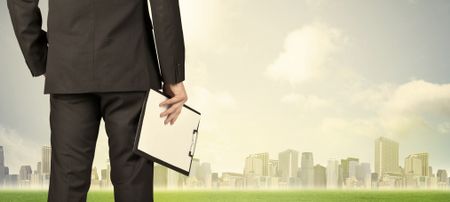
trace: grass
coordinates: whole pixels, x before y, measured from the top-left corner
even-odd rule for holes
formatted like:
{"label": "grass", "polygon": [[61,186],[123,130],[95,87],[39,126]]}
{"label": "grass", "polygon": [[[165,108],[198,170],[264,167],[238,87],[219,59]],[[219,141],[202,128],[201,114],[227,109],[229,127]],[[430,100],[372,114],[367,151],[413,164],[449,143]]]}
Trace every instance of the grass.
{"label": "grass", "polygon": [[[328,191],[306,190],[294,191],[289,191],[155,191],[154,196],[156,202],[237,202],[292,202],[324,202],[328,201],[339,202],[363,202],[367,201],[386,202],[402,201],[407,202],[446,202],[450,201],[450,191],[341,191]],[[46,202],[47,196],[47,191],[0,190],[0,202]],[[88,195],[88,202],[114,202],[113,191],[90,191]]]}

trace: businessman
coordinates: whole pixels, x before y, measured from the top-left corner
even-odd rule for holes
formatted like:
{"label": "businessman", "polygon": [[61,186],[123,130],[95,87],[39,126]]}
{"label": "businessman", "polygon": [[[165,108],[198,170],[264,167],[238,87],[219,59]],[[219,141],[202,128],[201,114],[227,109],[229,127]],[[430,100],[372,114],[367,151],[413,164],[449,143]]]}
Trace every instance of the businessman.
{"label": "businessman", "polygon": [[39,0],[6,0],[15,34],[26,63],[33,77],[45,75],[44,94],[50,94],[50,113],[49,117],[51,133],[51,166],[48,202],[84,202],[90,186],[91,171],[100,122],[103,117],[108,138],[111,173],[110,177],[114,188],[114,198],[116,202],[146,202],[153,201],[153,162],[140,157],[132,152],[133,145],[139,117],[145,94],[150,89],[162,89],[172,97],[159,105],[169,107],[159,115],[165,124],[174,124],[187,97],[183,82],[185,78],[185,49],[178,0],[150,0],[151,18],[147,0],[49,0],[47,31],[42,30],[42,17],[38,4]]}

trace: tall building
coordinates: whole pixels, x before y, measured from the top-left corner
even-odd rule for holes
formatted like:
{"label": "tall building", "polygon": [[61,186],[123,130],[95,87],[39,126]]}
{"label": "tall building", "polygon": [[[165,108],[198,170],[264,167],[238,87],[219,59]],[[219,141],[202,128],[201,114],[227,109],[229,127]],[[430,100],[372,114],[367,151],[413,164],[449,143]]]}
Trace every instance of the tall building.
{"label": "tall building", "polygon": [[91,170],[91,186],[94,187],[100,187],[101,185],[101,181],[99,177],[97,168],[94,166]]}
{"label": "tall building", "polygon": [[167,188],[168,183],[167,178],[168,168],[158,164],[155,164],[154,167],[154,175],[153,179],[154,183],[154,186],[158,188]]}
{"label": "tall building", "polygon": [[178,173],[178,172],[171,169],[167,169],[167,177],[166,175],[167,181],[167,188],[172,189],[180,188],[182,185],[182,181],[183,179],[181,177],[182,174]]}
{"label": "tall building", "polygon": [[194,177],[197,181],[198,177],[198,172],[200,168],[200,159],[196,158],[193,158],[192,160],[191,167],[189,175],[189,178],[193,179]]}
{"label": "tall building", "polygon": [[106,161],[106,169],[101,169],[101,175],[100,186],[105,187],[110,187],[112,186],[111,177],[110,179],[111,169],[110,161],[108,158]]}
{"label": "tall building", "polygon": [[371,172],[370,163],[366,163],[362,162],[357,168],[356,177],[359,182],[361,182],[361,185],[367,188],[370,188],[371,186]]}
{"label": "tall building", "polygon": [[327,180],[326,179],[326,169],[325,167],[318,164],[315,166],[314,167],[314,187],[318,188],[322,188],[326,187]]}
{"label": "tall building", "polygon": [[262,176],[268,176],[268,171],[269,157],[269,153],[265,152],[263,153],[259,153],[255,154],[256,157],[262,160]]}
{"label": "tall building", "polygon": [[262,176],[263,174],[263,159],[259,158],[259,156],[258,156],[254,154],[247,156],[245,160],[244,172],[244,176]]}
{"label": "tall building", "polygon": [[219,174],[217,172],[213,172],[211,176],[212,176],[211,179],[212,187],[214,188],[218,188],[219,182]]}
{"label": "tall building", "polygon": [[279,161],[277,160],[269,160],[268,171],[268,176],[273,177],[279,177]]}
{"label": "tall building", "polygon": [[310,152],[304,152],[302,153],[301,164],[301,173],[300,177],[301,177],[302,186],[307,187],[313,187],[314,185],[314,169],[313,154]]}
{"label": "tall building", "polygon": [[[159,164],[155,164],[154,167],[154,177],[153,182],[154,180],[154,186],[158,188],[169,189],[180,188],[182,185],[184,178],[180,175],[183,175],[173,170]],[[189,176],[191,186],[196,186],[198,182],[196,177],[192,176]]]}
{"label": "tall building", "polygon": [[328,162],[326,170],[326,182],[327,188],[335,188],[339,187],[339,166],[339,162],[336,160],[328,160]]}
{"label": "tall building", "polygon": [[36,170],[37,174],[41,175],[42,173],[42,162],[37,162],[37,169]]}
{"label": "tall building", "polygon": [[51,163],[51,147],[49,146],[42,146],[42,160],[41,158],[42,166],[42,174],[45,175],[50,175]]}
{"label": "tall building", "polygon": [[396,142],[392,140],[388,139],[384,137],[380,137],[375,140],[375,172],[378,173],[379,179],[385,173],[396,173],[396,174],[400,173],[399,168],[399,144]]}
{"label": "tall building", "polygon": [[446,170],[444,169],[438,169],[436,175],[438,184],[439,183],[443,183],[447,184],[448,183],[447,181],[448,175]]}
{"label": "tall building", "polygon": [[204,187],[208,187],[207,188],[211,187],[212,179],[212,177],[211,164],[206,162],[202,162],[204,163],[201,163],[200,168],[198,174],[198,179],[203,182]]}
{"label": "tall building", "polygon": [[30,165],[24,165],[20,167],[19,176],[19,180],[22,181],[30,181],[31,179],[32,170]]}
{"label": "tall building", "polygon": [[412,154],[405,158],[405,174],[412,174],[422,176],[430,176],[430,167],[428,163],[428,157],[429,157],[428,153],[419,153],[415,154]]}
{"label": "tall building", "polygon": [[4,153],[3,146],[0,146],[0,186],[2,186],[6,175],[5,167],[4,162]]}
{"label": "tall building", "polygon": [[101,169],[101,179],[103,182],[108,180],[108,174],[107,169]]}
{"label": "tall building", "polygon": [[197,187],[202,186],[200,179],[199,181],[200,165],[200,159],[196,158],[193,158],[192,161],[191,165],[191,169],[189,175],[186,179],[186,186],[191,187]]}
{"label": "tall building", "polygon": [[280,176],[283,178],[288,178],[295,177],[297,176],[298,166],[298,151],[290,149],[284,151],[279,153],[279,166]]}
{"label": "tall building", "polygon": [[100,180],[99,177],[97,170],[98,169],[94,166],[92,169],[91,174],[91,180],[95,181]]}
{"label": "tall building", "polygon": [[404,171],[405,175],[412,176],[423,176],[423,170],[422,161],[419,157],[419,156],[413,154],[406,157],[405,160]]}
{"label": "tall building", "polygon": [[341,162],[343,178],[344,180],[350,177],[356,177],[356,171],[357,167],[359,164],[359,159],[357,158],[348,157],[347,159],[342,159]]}

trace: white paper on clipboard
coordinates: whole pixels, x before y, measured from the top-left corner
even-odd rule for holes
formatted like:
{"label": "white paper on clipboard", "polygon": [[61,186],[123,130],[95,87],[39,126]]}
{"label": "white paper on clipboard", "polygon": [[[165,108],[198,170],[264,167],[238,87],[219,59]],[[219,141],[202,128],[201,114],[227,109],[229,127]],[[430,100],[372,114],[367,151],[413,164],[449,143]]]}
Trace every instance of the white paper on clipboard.
{"label": "white paper on clipboard", "polygon": [[133,150],[134,152],[151,160],[174,170],[188,176],[190,171],[193,155],[194,157],[201,114],[188,106],[184,105],[181,112],[173,125],[168,124],[164,124],[165,117],[161,118],[159,114],[167,108],[158,105],[169,98],[161,92],[150,89],[144,102],[141,113],[137,132]]}

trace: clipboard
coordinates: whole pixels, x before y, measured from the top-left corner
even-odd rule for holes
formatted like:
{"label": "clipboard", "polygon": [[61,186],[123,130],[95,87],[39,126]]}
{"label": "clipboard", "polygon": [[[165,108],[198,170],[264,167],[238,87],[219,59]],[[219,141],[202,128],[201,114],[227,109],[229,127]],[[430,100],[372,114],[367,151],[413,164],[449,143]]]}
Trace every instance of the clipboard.
{"label": "clipboard", "polygon": [[193,157],[195,153],[201,114],[197,111],[185,104],[183,106],[181,112],[173,125],[168,124],[164,125],[165,116],[161,118],[159,114],[165,110],[168,106],[162,107],[158,106],[161,102],[170,98],[161,91],[150,89],[145,96],[141,111],[135,140],[133,148],[133,152],[141,156],[185,175],[189,176]]}

